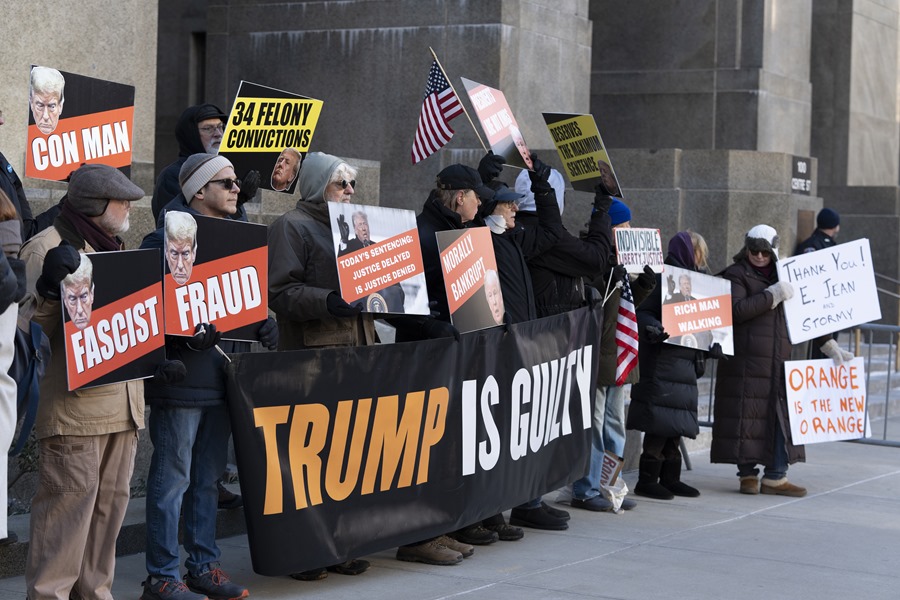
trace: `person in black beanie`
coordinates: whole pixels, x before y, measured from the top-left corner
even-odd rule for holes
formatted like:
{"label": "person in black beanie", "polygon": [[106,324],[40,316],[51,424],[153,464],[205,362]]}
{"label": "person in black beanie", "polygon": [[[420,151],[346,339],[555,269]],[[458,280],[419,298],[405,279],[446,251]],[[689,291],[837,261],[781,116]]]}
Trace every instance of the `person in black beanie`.
{"label": "person in black beanie", "polygon": [[835,238],[840,230],[840,215],[832,209],[825,207],[817,214],[817,228],[809,238],[797,244],[794,254],[808,253],[837,245]]}

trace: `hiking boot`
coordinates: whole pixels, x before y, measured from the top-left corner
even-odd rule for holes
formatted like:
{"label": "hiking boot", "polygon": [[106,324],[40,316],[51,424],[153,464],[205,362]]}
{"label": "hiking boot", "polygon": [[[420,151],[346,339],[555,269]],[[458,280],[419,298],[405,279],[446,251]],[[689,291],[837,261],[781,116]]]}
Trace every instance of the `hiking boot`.
{"label": "hiking boot", "polygon": [[795,497],[804,497],[807,493],[807,489],[790,483],[786,477],[776,480],[768,479],[764,477],[761,481],[760,489],[760,493],[767,494]]}
{"label": "hiking boot", "polygon": [[227,489],[220,480],[217,481],[218,495],[218,509],[234,509],[242,506],[242,496],[234,493]]}
{"label": "hiking boot", "polygon": [[596,512],[607,512],[613,509],[612,503],[608,500],[599,495],[584,499],[573,498],[570,505],[574,508],[578,508]]}
{"label": "hiking boot", "polygon": [[447,534],[452,538],[464,544],[475,545],[488,545],[496,542],[499,538],[498,534],[493,531],[487,529],[478,523]]}
{"label": "hiking boot", "polygon": [[501,523],[486,525],[485,527],[490,530],[497,533],[500,541],[516,541],[522,539],[524,536],[524,532],[522,529],[503,522]]}
{"label": "hiking boot", "polygon": [[176,580],[159,579],[154,581],[149,575],[147,580],[142,583],[144,590],[139,600],[208,600],[205,595],[196,593],[190,590],[183,582]]}
{"label": "hiking boot", "polygon": [[568,528],[568,524],[565,519],[555,517],[542,506],[532,509],[514,508],[512,509],[509,522],[511,525],[546,530],[564,530]]}
{"label": "hiking boot", "polygon": [[221,568],[215,567],[196,576],[188,572],[184,578],[186,584],[192,591],[206,595],[211,600],[236,600],[248,597],[249,593],[248,589],[234,583],[230,579]]}
{"label": "hiking boot", "polygon": [[542,501],[541,506],[544,510],[552,516],[567,521],[570,519],[570,515],[567,511],[560,509],[555,508]]}
{"label": "hiking boot", "polygon": [[410,562],[419,562],[432,565],[447,566],[458,564],[463,560],[463,556],[460,552],[451,549],[445,546],[435,539],[424,543],[412,546],[402,546],[398,548],[396,557],[398,560]]}
{"label": "hiking boot", "polygon": [[760,490],[760,485],[758,477],[754,475],[749,476],[744,476],[740,477],[740,493],[744,494],[755,495],[759,494]]}
{"label": "hiking boot", "polygon": [[463,558],[468,558],[474,554],[474,546],[472,545],[460,542],[446,535],[442,535],[435,540],[440,544],[451,550],[459,552]]}

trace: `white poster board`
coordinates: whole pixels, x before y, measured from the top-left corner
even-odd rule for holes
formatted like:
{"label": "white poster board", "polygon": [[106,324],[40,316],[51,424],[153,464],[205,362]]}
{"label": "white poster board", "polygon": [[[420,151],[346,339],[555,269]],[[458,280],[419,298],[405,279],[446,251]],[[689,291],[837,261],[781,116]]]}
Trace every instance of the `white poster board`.
{"label": "white poster board", "polygon": [[628,273],[642,273],[645,265],[649,265],[655,273],[662,273],[664,269],[664,258],[660,233],[659,229],[647,228],[615,227],[613,231],[618,263],[626,268]]}
{"label": "white poster board", "polygon": [[866,395],[864,361],[863,357],[857,357],[837,367],[831,359],[792,361],[785,362],[785,371],[792,440],[795,445],[855,439],[868,437],[870,429],[866,414]]}
{"label": "white poster board", "polygon": [[789,281],[794,289],[794,296],[783,304],[791,342],[795,344],[848,328],[852,326],[877,320],[881,317],[870,247],[868,239],[860,239],[817,251],[783,259],[777,262],[779,281]]}

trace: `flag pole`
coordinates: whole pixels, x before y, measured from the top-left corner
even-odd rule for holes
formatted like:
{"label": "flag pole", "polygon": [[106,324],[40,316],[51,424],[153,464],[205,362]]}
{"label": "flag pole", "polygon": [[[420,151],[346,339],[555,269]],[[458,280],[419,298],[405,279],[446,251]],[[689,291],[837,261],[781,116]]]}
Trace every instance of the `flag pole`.
{"label": "flag pole", "polygon": [[451,79],[447,75],[433,49],[434,48],[429,47],[435,61],[454,93],[460,100],[460,106],[462,107],[463,111],[470,123],[482,147],[486,153],[489,151],[481,137],[463,102],[453,86]]}

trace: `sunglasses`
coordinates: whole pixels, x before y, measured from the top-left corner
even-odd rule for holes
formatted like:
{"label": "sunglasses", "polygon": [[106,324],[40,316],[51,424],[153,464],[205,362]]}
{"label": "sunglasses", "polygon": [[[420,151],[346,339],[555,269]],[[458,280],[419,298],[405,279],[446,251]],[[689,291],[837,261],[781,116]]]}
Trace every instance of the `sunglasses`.
{"label": "sunglasses", "polygon": [[352,180],[346,180],[342,179],[342,180],[334,182],[336,184],[340,185],[342,189],[346,189],[349,186],[355,188],[357,183],[356,179]]}
{"label": "sunglasses", "polygon": [[769,256],[770,252],[767,250],[756,250],[748,249],[749,253],[755,256]]}
{"label": "sunglasses", "polygon": [[207,183],[211,184],[214,183],[220,183],[225,190],[231,190],[235,184],[239,189],[241,186],[241,180],[236,178],[235,179],[228,178],[224,179],[211,180]]}

